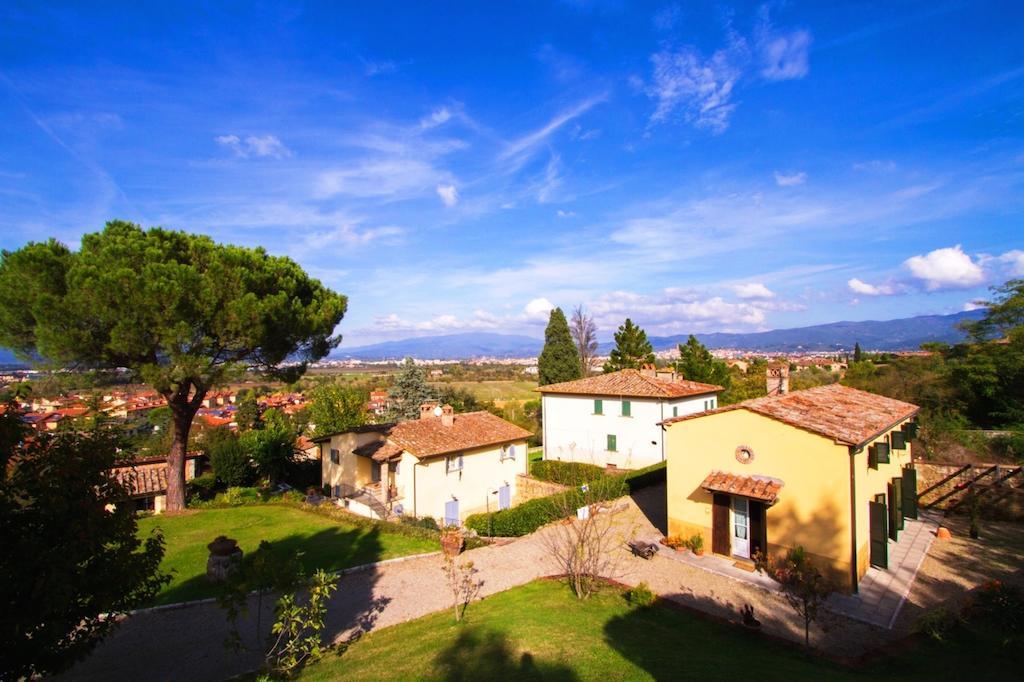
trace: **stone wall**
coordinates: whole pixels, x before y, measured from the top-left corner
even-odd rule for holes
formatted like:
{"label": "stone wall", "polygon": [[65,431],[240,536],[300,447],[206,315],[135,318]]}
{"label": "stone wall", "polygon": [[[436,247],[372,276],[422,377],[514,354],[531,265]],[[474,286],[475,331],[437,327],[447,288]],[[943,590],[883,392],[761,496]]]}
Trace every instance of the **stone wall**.
{"label": "stone wall", "polygon": [[529,500],[544,497],[568,490],[567,486],[551,482],[541,480],[525,475],[521,474],[517,476],[516,487],[516,495],[513,504],[520,504]]}
{"label": "stone wall", "polygon": [[[917,486],[922,506],[933,504],[936,509],[947,510],[967,495],[966,483],[978,478],[973,487],[981,497],[983,517],[1024,520],[1024,472],[1005,478],[1019,467],[1011,465],[973,464],[968,469],[961,464],[938,462],[916,461],[913,465],[917,471]],[[967,504],[962,504],[956,509],[956,513],[968,513]],[[997,467],[995,471],[979,478],[981,474],[993,466]]]}

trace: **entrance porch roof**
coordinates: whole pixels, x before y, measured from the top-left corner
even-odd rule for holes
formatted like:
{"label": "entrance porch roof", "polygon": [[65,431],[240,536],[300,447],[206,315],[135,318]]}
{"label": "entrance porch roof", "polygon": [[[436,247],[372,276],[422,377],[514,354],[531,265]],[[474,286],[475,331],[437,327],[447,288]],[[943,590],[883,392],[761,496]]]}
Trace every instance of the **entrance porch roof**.
{"label": "entrance porch roof", "polygon": [[776,500],[779,492],[785,483],[777,478],[753,475],[751,476],[735,474],[719,471],[712,471],[699,486],[704,490],[740,496],[773,504]]}

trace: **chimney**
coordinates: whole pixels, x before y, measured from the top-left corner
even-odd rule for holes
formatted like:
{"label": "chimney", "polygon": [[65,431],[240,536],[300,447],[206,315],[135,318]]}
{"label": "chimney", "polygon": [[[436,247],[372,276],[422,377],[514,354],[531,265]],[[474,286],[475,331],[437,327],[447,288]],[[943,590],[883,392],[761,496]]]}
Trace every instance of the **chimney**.
{"label": "chimney", "polygon": [[768,366],[766,370],[766,388],[768,396],[778,395],[782,395],[789,392],[789,367],[788,363],[776,363]]}
{"label": "chimney", "polygon": [[640,373],[645,376],[656,378],[657,374],[656,366],[653,364],[644,364],[640,369]]}
{"label": "chimney", "polygon": [[655,377],[660,380],[673,383],[678,380],[677,374],[672,367],[665,368],[656,370]]}
{"label": "chimney", "polygon": [[454,411],[451,405],[445,404],[441,409],[441,422],[443,427],[451,427],[454,423]]}
{"label": "chimney", "polygon": [[420,420],[433,418],[436,416],[434,413],[435,408],[437,408],[438,404],[437,402],[426,402],[421,404],[420,411]]}

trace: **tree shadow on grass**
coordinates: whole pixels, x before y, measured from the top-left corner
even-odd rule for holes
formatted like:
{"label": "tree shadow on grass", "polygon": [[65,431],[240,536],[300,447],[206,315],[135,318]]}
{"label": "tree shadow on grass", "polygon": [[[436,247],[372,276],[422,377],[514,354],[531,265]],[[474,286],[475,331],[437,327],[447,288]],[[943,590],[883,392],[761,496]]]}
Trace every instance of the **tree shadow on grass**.
{"label": "tree shadow on grass", "polygon": [[536,661],[530,652],[517,653],[504,633],[477,626],[464,625],[456,640],[435,658],[435,668],[441,679],[453,681],[477,682],[481,680],[552,680],[562,682],[568,682],[578,679],[573,670],[566,665]]}

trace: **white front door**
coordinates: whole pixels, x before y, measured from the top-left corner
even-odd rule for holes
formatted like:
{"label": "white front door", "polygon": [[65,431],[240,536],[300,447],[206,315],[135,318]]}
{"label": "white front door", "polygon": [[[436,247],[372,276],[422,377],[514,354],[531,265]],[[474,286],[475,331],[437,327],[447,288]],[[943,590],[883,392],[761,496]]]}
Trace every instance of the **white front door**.
{"label": "white front door", "polygon": [[750,555],[749,546],[749,506],[747,498],[732,497],[733,522],[732,543],[732,553],[736,556],[749,559]]}

